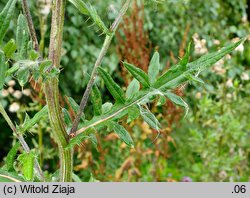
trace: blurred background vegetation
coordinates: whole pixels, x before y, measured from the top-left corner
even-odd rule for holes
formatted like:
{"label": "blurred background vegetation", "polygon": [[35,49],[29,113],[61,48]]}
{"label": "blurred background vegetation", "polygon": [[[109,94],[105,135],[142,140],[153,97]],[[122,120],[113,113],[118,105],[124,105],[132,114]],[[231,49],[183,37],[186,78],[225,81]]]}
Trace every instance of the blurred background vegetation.
{"label": "blurred background vegetation", "polygon": [[[129,131],[135,142],[135,149],[130,149],[113,133],[102,131],[98,132],[97,137],[98,142],[97,147],[87,141],[75,149],[75,161],[74,172],[84,181],[94,180],[107,181],[250,181],[250,74],[250,62],[249,27],[250,13],[247,0],[215,0],[211,1],[193,0],[167,0],[159,5],[152,1],[137,0],[132,5],[122,24],[104,61],[103,65],[112,75],[117,82],[125,87],[133,79],[121,65],[120,61],[125,60],[136,65],[146,71],[151,57],[155,49],[160,52],[162,72],[167,70],[183,56],[187,45],[191,40],[193,44],[191,60],[196,58],[210,51],[217,50],[222,46],[247,35],[249,39],[232,53],[214,65],[211,70],[202,73],[201,77],[205,82],[204,86],[193,84],[178,88],[175,92],[183,97],[191,107],[185,119],[183,110],[175,106],[169,101],[163,101],[151,104],[150,108],[161,122],[163,127],[160,131],[152,130],[143,120],[139,119],[129,124],[123,121],[123,126]],[[74,7],[68,4],[66,12],[61,77],[60,75],[61,105],[67,107],[67,101],[64,96],[69,95],[79,102],[104,38],[98,32],[84,17],[80,15]],[[34,113],[41,108],[45,103],[41,87],[31,80],[29,85],[22,89],[18,86],[14,78],[6,80],[6,86],[0,95],[0,101],[5,107],[16,122],[23,123],[25,112]],[[48,176],[53,174],[58,168],[58,156],[55,143],[52,138],[48,120],[41,120],[26,136],[27,141],[37,154],[43,170],[47,171]],[[33,16],[40,43],[41,50],[45,57],[48,51],[50,19],[50,0],[30,1]],[[107,25],[111,24],[122,4],[122,0],[90,0]],[[17,141],[2,117],[0,117],[1,133],[1,146],[0,161],[3,161],[11,146]],[[14,36],[17,16],[13,16],[13,20],[5,42]],[[100,80],[99,85],[104,101],[113,100]],[[93,109],[90,103],[86,110],[86,118]],[[1,0],[0,9],[5,5],[6,0]]]}

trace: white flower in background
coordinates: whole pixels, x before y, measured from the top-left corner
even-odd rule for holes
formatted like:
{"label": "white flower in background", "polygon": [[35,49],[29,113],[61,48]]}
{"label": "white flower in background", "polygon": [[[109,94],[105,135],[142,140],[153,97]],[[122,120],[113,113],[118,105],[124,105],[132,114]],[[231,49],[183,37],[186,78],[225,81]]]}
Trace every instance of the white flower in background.
{"label": "white flower in background", "polygon": [[202,96],[201,92],[197,92],[195,95],[195,98],[200,99]]}
{"label": "white flower in background", "polygon": [[233,57],[229,54],[227,54],[225,57],[226,60],[229,60]]}
{"label": "white flower in background", "polygon": [[206,40],[204,39],[200,40],[198,33],[195,33],[192,37],[194,42],[194,46],[195,54],[200,55],[204,54],[208,52],[208,49],[206,47]]}
{"label": "white flower in background", "polygon": [[4,89],[2,91],[2,95],[3,97],[7,97],[9,94],[8,90]]}
{"label": "white flower in background", "polygon": [[6,84],[11,87],[15,86],[16,82],[13,80],[11,80]]}
{"label": "white flower in background", "polygon": [[220,41],[216,39],[214,41],[213,39],[213,44],[216,45],[220,45]]}
{"label": "white flower in background", "polygon": [[227,93],[226,96],[229,100],[230,99],[232,98],[232,94],[231,93]]}
{"label": "white flower in background", "polygon": [[117,13],[117,10],[114,4],[110,4],[108,8],[109,12],[116,13]]}
{"label": "white flower in background", "polygon": [[20,99],[22,96],[22,92],[18,90],[16,90],[13,94],[14,97],[18,99]]}
{"label": "white flower in background", "polygon": [[25,89],[22,91],[23,95],[28,96],[32,95],[31,94],[31,90],[29,89]]}
{"label": "white flower in background", "polygon": [[13,113],[17,112],[20,108],[20,105],[16,102],[12,103],[9,107],[9,111]]}
{"label": "white flower in background", "polygon": [[38,3],[38,4],[40,8],[40,14],[44,16],[46,18],[50,12],[52,3],[52,0],[39,0]]}
{"label": "white flower in background", "polygon": [[225,75],[226,69],[224,67],[224,60],[222,59],[220,60],[214,64],[213,68],[212,66],[212,71],[213,71],[217,74],[223,75],[224,73]]}
{"label": "white flower in background", "polygon": [[241,74],[241,79],[247,81],[250,79],[248,73],[244,72]]}
{"label": "white flower in background", "polygon": [[[244,45],[242,43],[237,47],[236,46],[235,51],[241,52],[241,54],[244,50]],[[232,42],[234,42],[234,43],[239,41],[241,39],[237,37],[235,38],[234,39],[233,37]]]}
{"label": "white flower in background", "polygon": [[233,87],[233,83],[231,78],[229,78],[226,83],[226,86],[230,88],[231,87]]}
{"label": "white flower in background", "polygon": [[247,23],[248,21],[246,13],[241,19],[242,23]]}
{"label": "white flower in background", "polygon": [[11,87],[9,87],[8,90],[9,93],[12,94],[14,93],[14,89]]}

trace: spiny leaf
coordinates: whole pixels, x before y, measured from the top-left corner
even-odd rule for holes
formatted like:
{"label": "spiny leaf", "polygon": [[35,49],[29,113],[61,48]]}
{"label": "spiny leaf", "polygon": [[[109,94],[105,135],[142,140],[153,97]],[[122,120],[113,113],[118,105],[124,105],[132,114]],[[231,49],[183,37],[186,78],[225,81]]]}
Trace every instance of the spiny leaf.
{"label": "spiny leaf", "polygon": [[6,62],[5,61],[4,53],[1,51],[0,52],[0,90],[2,89],[5,81],[5,76],[8,69],[8,66]]}
{"label": "spiny leaf", "polygon": [[139,105],[140,111],[140,113],[142,117],[147,124],[154,129],[158,130],[162,127],[161,126],[159,122],[155,116],[148,110]]}
{"label": "spiny leaf", "polygon": [[21,129],[21,133],[25,133],[27,131],[36,124],[43,118],[46,118],[48,115],[48,110],[47,106],[44,106],[40,111],[36,113],[32,119],[31,120],[27,114],[26,117],[25,121],[22,126]]}
{"label": "spiny leaf", "polygon": [[6,159],[7,171],[13,171],[14,169],[14,161],[17,153],[20,146],[20,142],[17,142],[11,149],[7,155]]}
{"label": "spiny leaf", "polygon": [[17,48],[19,56],[20,59],[24,59],[27,58],[27,53],[29,37],[28,28],[27,24],[26,19],[21,13],[18,18],[17,27],[17,33],[16,38],[17,44]]}
{"label": "spiny leaf", "polygon": [[157,106],[163,106],[166,102],[166,97],[161,95],[160,94],[158,101],[157,102]]}
{"label": "spiny leaf", "polygon": [[[75,101],[72,97],[66,97],[70,105],[70,106],[73,110],[76,115],[79,111],[80,109],[80,107]],[[81,121],[85,122],[83,121],[85,121],[85,117],[83,114],[81,117]]]}
{"label": "spiny leaf", "polygon": [[207,54],[192,62],[187,65],[189,69],[196,70],[200,70],[200,71],[209,67],[213,65],[218,61],[223,58],[223,57],[231,52],[243,42],[245,41],[245,38],[244,38],[242,39],[241,39],[237,42],[236,43],[232,43],[220,49],[219,51]]}
{"label": "spiny leaf", "polygon": [[146,87],[150,87],[149,77],[148,76],[144,71],[139,68],[134,66],[134,65],[124,62],[123,63],[126,68],[133,76],[135,78],[145,87],[148,88]]}
{"label": "spiny leaf", "polygon": [[105,25],[103,21],[102,21],[100,17],[97,13],[96,9],[93,6],[89,5],[89,15],[95,24],[99,27],[101,31],[108,35],[110,34],[109,30],[108,29]]}
{"label": "spiny leaf", "polygon": [[16,43],[15,45],[15,40],[13,39],[11,39],[4,47],[3,49],[4,53],[7,58],[11,58],[16,50],[17,48]]}
{"label": "spiny leaf", "polygon": [[10,24],[10,22],[13,17],[13,16],[15,9],[15,5],[17,0],[9,0],[0,14],[0,44],[1,44],[6,33]]}
{"label": "spiny leaf", "polygon": [[124,95],[122,88],[116,83],[115,82],[112,78],[105,70],[100,67],[98,67],[98,72],[104,81],[105,84],[107,88],[111,94],[117,102],[123,103],[125,102]]}
{"label": "spiny leaf", "polygon": [[133,79],[129,85],[126,91],[126,98],[130,99],[131,98],[139,92],[140,85],[138,81],[135,79]]}
{"label": "spiny leaf", "polygon": [[130,135],[124,127],[115,122],[111,121],[108,124],[120,138],[123,142],[125,142],[128,146],[133,147],[134,147],[134,143]]}
{"label": "spiny leaf", "polygon": [[97,147],[98,142],[96,137],[94,133],[90,133],[89,136],[89,138],[91,142],[95,147],[96,149]]}
{"label": "spiny leaf", "polygon": [[27,181],[31,181],[33,180],[34,172],[34,166],[35,156],[34,152],[30,152],[28,153],[24,153],[20,155],[19,155],[18,159],[22,165],[22,172],[24,177]]}
{"label": "spiny leaf", "polygon": [[95,85],[94,85],[91,92],[91,100],[93,107],[94,111],[94,115],[101,115],[102,113],[102,101],[101,94],[97,86]]}
{"label": "spiny leaf", "polygon": [[148,70],[149,80],[150,78],[150,83],[152,84],[156,81],[156,77],[158,76],[160,68],[160,57],[158,52],[156,51],[153,56],[150,62]]}
{"label": "spiny leaf", "polygon": [[95,8],[89,4],[88,5],[84,2],[81,0],[69,0],[82,14],[87,15],[89,16],[94,23],[95,24],[99,27],[101,31],[108,35],[110,35],[111,34],[107,27],[105,25],[103,21],[102,21]]}
{"label": "spiny leaf", "polygon": [[89,9],[86,3],[81,0],[67,0],[74,5],[82,14],[89,15],[89,10],[88,12]]}

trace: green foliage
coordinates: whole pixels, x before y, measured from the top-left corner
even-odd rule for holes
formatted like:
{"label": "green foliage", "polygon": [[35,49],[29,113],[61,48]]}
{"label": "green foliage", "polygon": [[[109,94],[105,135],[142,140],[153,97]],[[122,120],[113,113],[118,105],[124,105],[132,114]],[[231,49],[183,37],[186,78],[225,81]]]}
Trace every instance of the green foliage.
{"label": "green foliage", "polygon": [[131,98],[139,92],[140,86],[139,82],[135,79],[133,79],[129,85],[126,91],[126,98],[130,99]]}
{"label": "green foliage", "polygon": [[113,97],[117,102],[123,103],[125,102],[124,93],[121,87],[116,83],[114,81],[110,75],[103,69],[100,66],[98,69],[98,72],[104,81],[105,85]]}
{"label": "green foliage", "polygon": [[131,64],[125,62],[123,63],[127,70],[132,74],[134,78],[138,80],[145,88],[150,87],[149,77],[148,76],[144,71],[137,67]]}
{"label": "green foliage", "polygon": [[91,92],[91,100],[93,107],[94,111],[94,115],[96,115],[97,116],[102,114],[102,101],[101,94],[97,86],[95,85],[94,85]]}
{"label": "green foliage", "polygon": [[109,122],[108,125],[111,129],[113,129],[115,133],[119,136],[122,141],[126,143],[129,147],[134,147],[134,143],[130,135],[126,129],[122,126],[115,122]]}
{"label": "green foliage", "polygon": [[14,39],[11,39],[4,47],[3,49],[4,53],[7,58],[12,58],[15,51],[16,51],[17,47]]}
{"label": "green foliage", "polygon": [[0,90],[2,89],[5,81],[5,75],[8,68],[8,66],[6,62],[5,61],[4,53],[1,51],[0,52]]}
{"label": "green foliage", "polygon": [[26,59],[27,57],[28,44],[29,38],[28,26],[25,18],[24,15],[20,14],[18,18],[17,25],[17,31],[16,35],[17,47],[19,58],[20,59]]}
{"label": "green foliage", "polygon": [[150,81],[150,84],[153,84],[155,82],[160,70],[160,56],[158,52],[156,51],[153,56],[150,62],[148,72],[149,77]]}
{"label": "green foliage", "polygon": [[24,153],[18,156],[18,160],[19,160],[22,166],[22,172],[25,179],[25,180],[30,181],[32,181],[34,177],[34,168],[35,154],[32,152],[28,152],[30,153]]}
{"label": "green foliage", "polygon": [[0,44],[2,44],[3,39],[9,27],[10,23],[11,20],[15,10],[15,5],[17,1],[18,0],[9,0],[8,2],[0,14]]}
{"label": "green foliage", "polygon": [[89,16],[95,25],[97,25],[100,30],[104,33],[108,35],[110,34],[109,30],[108,29],[105,25],[101,18],[100,17],[97,13],[96,9],[92,6],[89,3],[88,5],[84,2],[81,0],[68,0],[83,14]]}
{"label": "green foliage", "polygon": [[14,163],[16,155],[20,146],[20,142],[17,142],[11,149],[8,154],[6,158],[6,163],[7,171],[12,172],[10,171],[14,171]]}
{"label": "green foliage", "polygon": [[36,124],[43,118],[44,118],[48,117],[48,110],[47,106],[44,106],[41,110],[34,115],[32,119],[30,119],[28,114],[26,114],[25,120],[21,127],[20,131],[21,133],[25,133],[27,131]]}

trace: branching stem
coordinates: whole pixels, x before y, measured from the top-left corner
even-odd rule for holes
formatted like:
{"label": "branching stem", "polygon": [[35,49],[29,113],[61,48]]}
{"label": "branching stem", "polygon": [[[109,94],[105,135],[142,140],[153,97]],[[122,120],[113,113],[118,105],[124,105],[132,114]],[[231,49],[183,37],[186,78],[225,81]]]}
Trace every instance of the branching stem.
{"label": "branching stem", "polygon": [[89,81],[87,85],[87,87],[83,95],[80,105],[80,109],[74,121],[70,132],[70,136],[73,137],[76,135],[76,131],[78,127],[80,120],[81,117],[83,113],[87,103],[91,90],[96,78],[97,74],[97,69],[101,64],[105,55],[106,55],[107,51],[108,50],[113,37],[115,32],[117,29],[119,25],[122,20],[122,18],[125,14],[129,7],[131,0],[126,0],[126,1],[119,13],[117,17],[113,23],[110,28],[111,35],[106,35],[106,37],[103,46],[99,55],[96,61]]}

